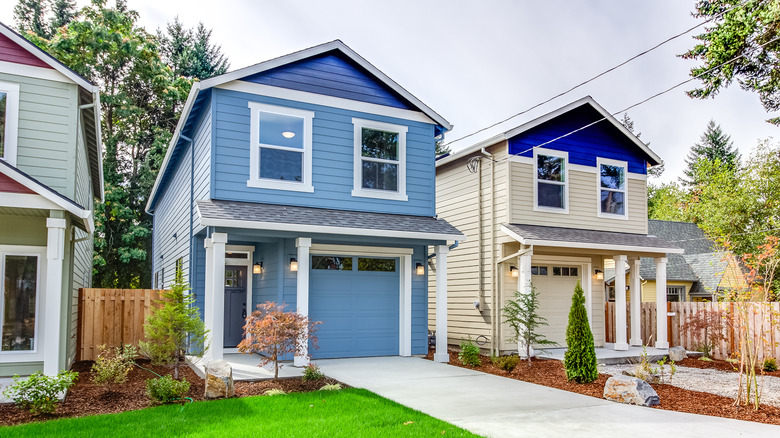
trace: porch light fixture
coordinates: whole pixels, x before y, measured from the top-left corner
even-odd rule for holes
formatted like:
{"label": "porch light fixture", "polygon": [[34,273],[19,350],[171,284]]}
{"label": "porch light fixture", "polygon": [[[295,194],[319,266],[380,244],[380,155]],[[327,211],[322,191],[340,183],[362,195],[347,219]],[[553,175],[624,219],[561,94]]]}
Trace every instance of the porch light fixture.
{"label": "porch light fixture", "polygon": [[424,266],[421,262],[416,262],[416,274],[419,275],[424,275],[425,271]]}
{"label": "porch light fixture", "polygon": [[286,132],[282,132],[282,136],[288,139],[292,138],[296,135],[294,132],[288,131],[284,131]]}
{"label": "porch light fixture", "polygon": [[604,278],[604,274],[602,270],[597,268],[594,272],[594,275],[597,280],[603,280]]}
{"label": "porch light fixture", "polygon": [[298,270],[298,263],[296,258],[291,258],[290,261],[290,271],[295,272],[299,271]]}
{"label": "porch light fixture", "polygon": [[515,277],[515,278],[519,276],[519,271],[517,267],[515,266],[510,266],[510,273],[511,277]]}
{"label": "porch light fixture", "polygon": [[256,263],[253,266],[253,274],[263,274],[264,269],[263,266],[263,262],[261,261]]}

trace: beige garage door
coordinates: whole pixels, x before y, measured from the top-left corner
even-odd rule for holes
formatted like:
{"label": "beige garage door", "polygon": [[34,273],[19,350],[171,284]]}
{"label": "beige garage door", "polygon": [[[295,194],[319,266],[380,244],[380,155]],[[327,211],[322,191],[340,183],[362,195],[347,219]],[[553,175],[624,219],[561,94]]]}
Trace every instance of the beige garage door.
{"label": "beige garage door", "polygon": [[539,331],[549,340],[557,343],[559,347],[566,347],[566,341],[565,336],[572,296],[578,280],[581,278],[581,266],[550,264],[533,264],[532,269],[532,281],[539,295],[540,304],[539,311],[540,315],[546,318],[549,325],[541,327]]}

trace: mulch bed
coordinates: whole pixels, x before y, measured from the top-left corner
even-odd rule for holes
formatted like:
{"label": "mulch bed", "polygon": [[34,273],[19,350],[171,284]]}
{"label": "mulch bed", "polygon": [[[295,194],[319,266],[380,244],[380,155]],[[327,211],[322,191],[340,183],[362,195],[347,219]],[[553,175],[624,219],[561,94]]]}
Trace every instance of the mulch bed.
{"label": "mulch bed", "polygon": [[[55,413],[36,416],[12,405],[0,405],[0,426],[11,425],[69,417],[79,417],[92,415],[122,412],[141,409],[153,406],[145,394],[146,388],[146,380],[157,377],[153,374],[136,366],[130,372],[126,383],[113,386],[110,391],[103,387],[93,384],[91,380],[92,361],[84,361],[73,364],[72,370],[80,373],[75,384],[69,391],[64,401],[58,404]],[[270,389],[280,389],[286,392],[307,392],[317,390],[326,384],[341,383],[329,378],[316,381],[305,382],[300,378],[286,378],[275,381],[270,380],[254,382],[235,382],[236,397],[259,395]],[[188,365],[182,363],[179,374],[192,384],[187,395],[195,401],[204,400],[205,383]],[[161,375],[172,375],[172,368],[152,365],[147,361],[139,360],[138,364]]]}
{"label": "mulch bed", "polygon": [[[703,369],[714,369],[724,371],[739,372],[739,364],[733,364],[729,362],[721,360],[717,360],[705,361],[694,358],[687,358],[675,364],[682,366]],[[780,370],[772,372],[763,372],[764,375],[769,376],[780,377]],[[757,370],[757,374],[761,374],[760,370]]]}
{"label": "mulch bed", "polygon": [[[660,405],[654,408],[683,412],[780,425],[780,408],[761,404],[760,411],[755,411],[749,407],[736,407],[732,398],[701,392],[688,390],[670,385],[652,384],[660,399]],[[527,361],[521,361],[513,371],[508,373],[494,366],[488,356],[481,356],[482,365],[478,367],[469,367],[461,364],[456,351],[450,351],[450,364],[483,372],[586,395],[598,398],[603,398],[604,387],[609,376],[601,373],[596,381],[586,384],[567,382],[562,362],[555,360],[532,359],[532,364],[529,368]],[[694,359],[685,359],[677,364],[683,366],[695,366],[688,363],[695,362],[705,364],[712,364],[712,368],[723,369],[724,364],[733,369],[729,363],[724,361],[705,362]],[[433,360],[433,350],[425,358]],[[706,368],[704,365],[697,368]],[[772,375],[777,373],[766,373]]]}

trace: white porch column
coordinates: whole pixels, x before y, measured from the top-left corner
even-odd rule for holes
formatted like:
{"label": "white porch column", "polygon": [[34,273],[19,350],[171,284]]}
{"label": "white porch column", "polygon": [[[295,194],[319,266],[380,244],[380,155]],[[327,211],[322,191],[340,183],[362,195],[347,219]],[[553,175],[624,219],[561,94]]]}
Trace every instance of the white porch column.
{"label": "white porch column", "polygon": [[630,337],[630,344],[633,346],[640,346],[644,344],[641,336],[641,292],[640,269],[641,262],[639,257],[631,259],[630,278],[630,314],[631,318]]}
{"label": "white porch column", "polygon": [[212,298],[211,303],[212,312],[211,345],[211,354],[210,358],[214,360],[223,358],[224,338],[224,300],[225,294],[224,290],[225,280],[225,248],[228,238],[227,233],[213,233],[211,240],[212,252],[211,283]]}
{"label": "white porch column", "polygon": [[[309,255],[311,244],[311,238],[301,237],[296,239],[298,269],[296,278],[297,282],[297,310],[300,315],[307,317],[309,316]],[[308,339],[305,340],[303,353],[294,357],[294,366],[299,367],[303,367],[307,366],[309,362],[308,351]]]}
{"label": "white porch column", "polygon": [[[213,278],[213,247],[211,238],[204,238],[205,260],[204,275],[205,279],[204,286],[204,305],[203,314],[205,327],[210,335],[213,336],[214,322],[213,302],[214,298],[213,285],[212,276]],[[213,342],[211,342],[209,347],[204,354],[204,363],[214,360],[213,353]]]}
{"label": "white porch column", "polygon": [[[518,256],[518,286],[517,290],[522,294],[529,294],[532,290],[532,274],[531,270],[532,262],[532,252],[530,252]],[[527,358],[526,353],[526,344],[522,339],[518,339],[517,344],[519,358]],[[530,352],[531,358],[536,355],[531,347]]]}
{"label": "white porch column", "polygon": [[657,313],[656,329],[657,337],[655,347],[661,349],[669,349],[668,339],[667,316],[667,294],[666,273],[667,257],[655,258],[656,272],[656,297]]}
{"label": "white porch column", "polygon": [[435,247],[436,259],[436,347],[434,357],[435,362],[449,363],[449,355],[447,349],[448,344],[447,321],[447,255],[450,248],[446,245],[439,245]]}
{"label": "white porch column", "polygon": [[47,218],[47,254],[45,294],[43,315],[44,319],[45,344],[43,355],[43,373],[48,376],[56,376],[60,369],[59,359],[62,348],[60,341],[62,294],[64,244],[66,220],[59,218]]}
{"label": "white porch column", "polygon": [[614,347],[615,350],[628,350],[627,336],[626,307],[626,286],[625,282],[626,272],[626,255],[614,255],[615,267],[615,318],[616,316],[615,329],[616,337]]}

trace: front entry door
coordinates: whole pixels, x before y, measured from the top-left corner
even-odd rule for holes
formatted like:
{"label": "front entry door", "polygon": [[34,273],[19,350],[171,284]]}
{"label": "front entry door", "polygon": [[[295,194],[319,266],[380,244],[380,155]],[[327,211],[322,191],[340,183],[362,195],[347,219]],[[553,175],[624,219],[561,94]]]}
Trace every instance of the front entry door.
{"label": "front entry door", "polygon": [[247,296],[247,266],[235,266],[229,265],[225,267],[225,289],[224,312],[224,348],[235,348],[241,341],[243,337],[243,328],[247,314],[246,298]]}

